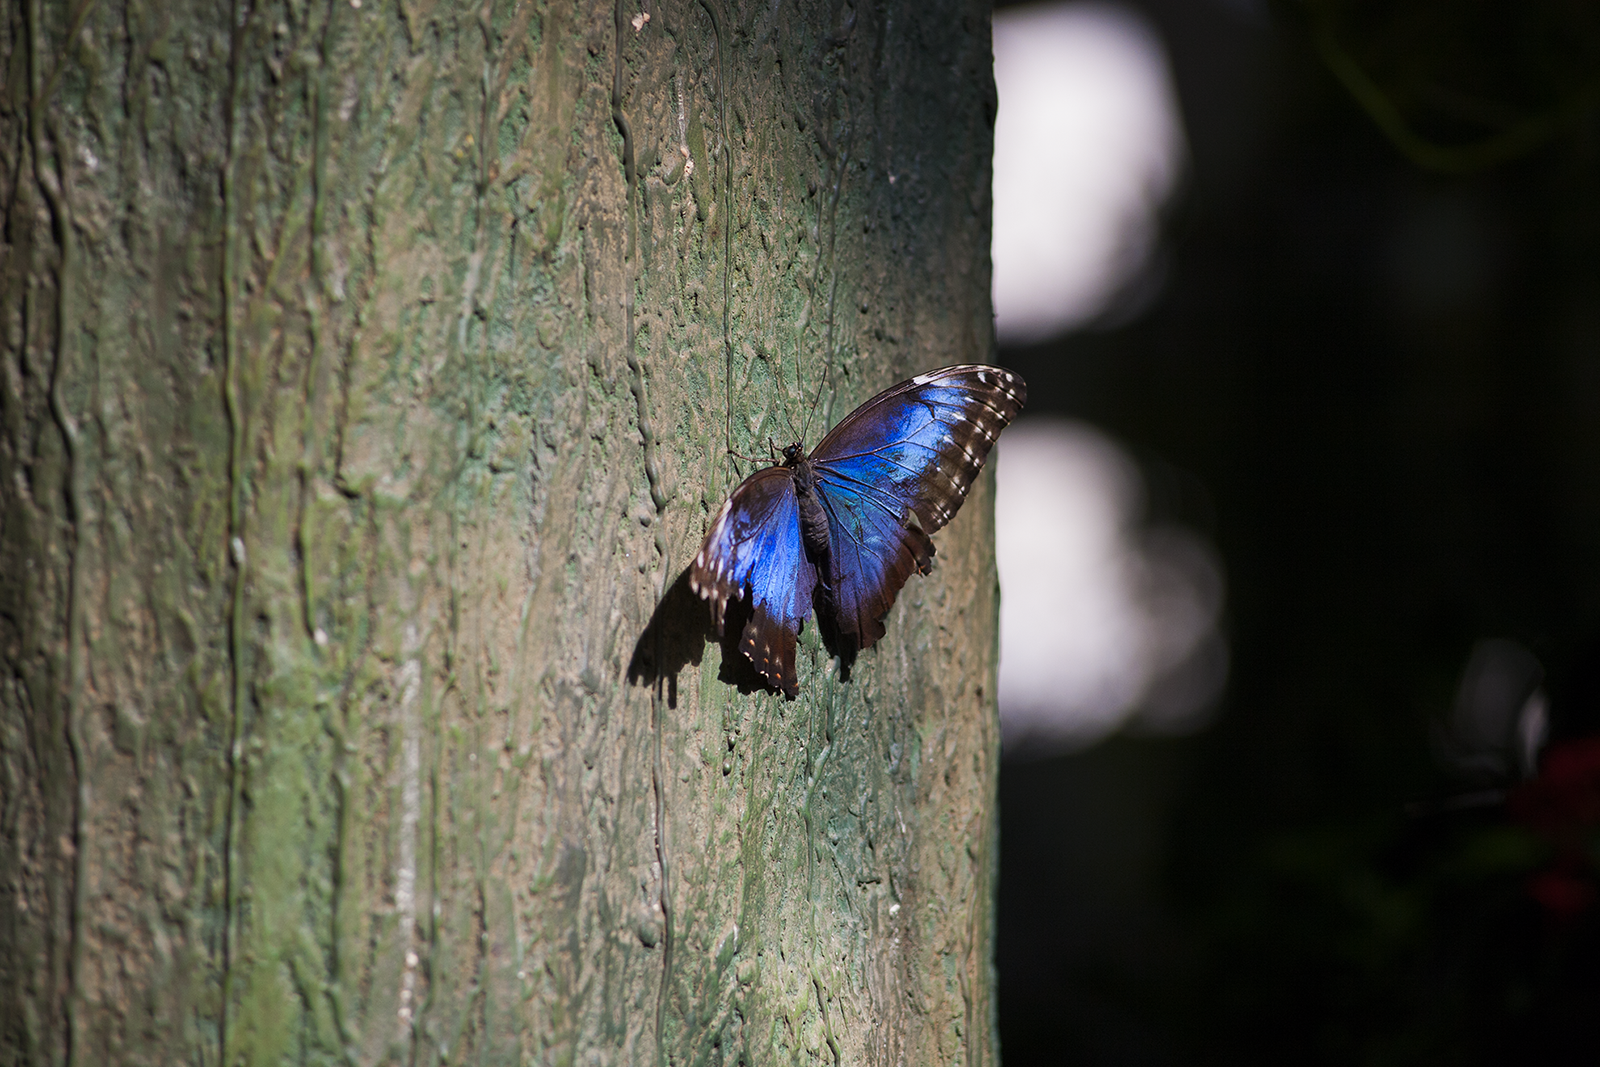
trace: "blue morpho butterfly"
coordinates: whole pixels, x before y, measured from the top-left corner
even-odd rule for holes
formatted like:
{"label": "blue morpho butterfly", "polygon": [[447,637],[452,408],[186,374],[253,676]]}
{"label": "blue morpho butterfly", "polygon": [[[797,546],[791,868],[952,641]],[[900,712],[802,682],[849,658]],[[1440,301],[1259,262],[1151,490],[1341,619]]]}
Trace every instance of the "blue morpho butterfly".
{"label": "blue morpho butterfly", "polygon": [[886,633],[881,621],[913,570],[928,574],[935,551],[929,536],[954,518],[995,440],[1026,402],[1026,385],[1016,373],[987,365],[958,365],[920,374],[873,397],[832,429],[809,455],[798,442],[783,449],[783,463],[757,471],[735,489],[716,517],[690,571],[690,588],[709,603],[719,638],[722,634],[728,601],[749,598],[750,616],[741,634],[740,648],[770,684],[792,698],[798,694],[795,664],[798,633],[815,604],[819,617],[858,649],[868,648]]}

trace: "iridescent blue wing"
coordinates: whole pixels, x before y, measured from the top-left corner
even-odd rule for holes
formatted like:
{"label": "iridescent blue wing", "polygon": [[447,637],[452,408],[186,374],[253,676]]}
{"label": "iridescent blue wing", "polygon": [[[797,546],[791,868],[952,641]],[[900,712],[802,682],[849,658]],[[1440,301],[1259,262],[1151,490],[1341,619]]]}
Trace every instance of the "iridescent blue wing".
{"label": "iridescent blue wing", "polygon": [[830,525],[830,555],[826,577],[827,601],[838,627],[866,649],[885,633],[881,620],[913,570],[927,573],[935,550],[928,536],[947,524],[958,511],[998,435],[1026,403],[1026,386],[1016,373],[990,366],[961,364],[916,376],[873,397],[836,426],[808,457]]}
{"label": "iridescent blue wing", "polygon": [[914,571],[926,574],[930,570],[935,547],[921,528],[901,520],[901,512],[889,510],[875,495],[837,484],[825,488],[819,477],[816,492],[829,518],[830,547],[819,612],[826,611],[837,629],[863,650],[876,642],[886,632],[881,620],[891,607],[898,592]]}
{"label": "iridescent blue wing", "polygon": [[795,663],[797,637],[803,621],[810,614],[817,570],[804,551],[792,469],[772,466],[755,473],[736,488],[718,514],[690,568],[690,586],[696,594],[709,601],[718,635],[722,635],[728,601],[748,598],[752,613],[741,634],[740,648],[768,681],[792,698],[798,693]]}

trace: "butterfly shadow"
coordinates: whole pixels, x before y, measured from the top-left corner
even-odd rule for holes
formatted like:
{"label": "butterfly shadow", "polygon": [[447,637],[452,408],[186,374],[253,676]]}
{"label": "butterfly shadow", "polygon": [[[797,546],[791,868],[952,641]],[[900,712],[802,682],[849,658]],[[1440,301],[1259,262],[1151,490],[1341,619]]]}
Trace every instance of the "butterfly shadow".
{"label": "butterfly shadow", "polygon": [[723,650],[719,679],[747,693],[770,688],[738,648],[738,638],[749,615],[748,605],[741,600],[728,603],[723,637],[717,637],[707,604],[690,587],[690,570],[686,567],[666,590],[635,645],[627,673],[628,681],[640,686],[661,686],[669,709],[677,706],[678,674],[687,666],[700,664],[707,644],[717,641]]}
{"label": "butterfly shadow", "polygon": [[[743,694],[778,691],[760,674],[739,647],[739,639],[752,611],[747,599],[730,600],[726,609],[723,637],[717,637],[708,606],[690,587],[689,568],[685,568],[666,590],[636,642],[626,675],[630,683],[642,686],[660,686],[669,708],[677,707],[678,674],[687,666],[699,666],[708,643],[717,642],[722,652],[718,680],[737,689]],[[840,661],[841,679],[847,681],[857,653],[851,640],[825,623],[819,626],[825,648]]]}

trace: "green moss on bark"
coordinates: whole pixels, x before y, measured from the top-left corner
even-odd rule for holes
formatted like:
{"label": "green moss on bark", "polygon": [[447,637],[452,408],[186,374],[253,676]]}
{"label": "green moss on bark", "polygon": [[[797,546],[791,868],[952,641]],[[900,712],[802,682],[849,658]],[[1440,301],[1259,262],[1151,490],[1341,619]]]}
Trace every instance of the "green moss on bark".
{"label": "green moss on bark", "polygon": [[808,628],[797,702],[724,683],[714,642],[653,687],[624,678],[639,635],[697,548],[708,518],[743,472],[723,450],[757,453],[824,423],[906,373],[989,356],[987,193],[991,89],[986,8],[668,5],[637,28],[608,6],[338,3],[24,5],[4,26],[9,99],[27,104],[0,115],[7,217],[0,483],[0,805],[0,1063],[565,1062],[990,1062],[994,596],[986,488],[939,539],[939,569],[900,596],[886,637],[844,681]]}

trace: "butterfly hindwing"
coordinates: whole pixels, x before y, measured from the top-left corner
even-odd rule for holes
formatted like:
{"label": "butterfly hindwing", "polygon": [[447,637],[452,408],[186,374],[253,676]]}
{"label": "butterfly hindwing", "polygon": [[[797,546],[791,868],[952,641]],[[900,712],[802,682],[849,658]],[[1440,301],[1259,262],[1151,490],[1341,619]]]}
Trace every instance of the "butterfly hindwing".
{"label": "butterfly hindwing", "polygon": [[876,395],[835,427],[810,455],[820,497],[829,515],[831,540],[827,598],[840,630],[854,637],[861,649],[871,646],[884,632],[881,620],[912,571],[928,571],[934,551],[928,536],[944,526],[958,512],[995,439],[1026,402],[1026,388],[1019,375],[991,366],[961,365],[922,374]]}
{"label": "butterfly hindwing", "polygon": [[827,582],[821,600],[839,631],[849,636],[860,650],[869,647],[886,633],[881,620],[912,572],[928,573],[934,553],[932,542],[919,527],[902,522],[902,512],[888,511],[876,496],[838,483],[825,486],[819,478],[817,493],[829,517],[830,541]]}
{"label": "butterfly hindwing", "polygon": [[740,638],[740,648],[766,680],[792,697],[798,691],[795,662],[797,636],[805,618],[810,614],[817,570],[803,548],[792,470],[771,466],[752,475],[735,489],[717,516],[689,571],[692,591],[710,602],[718,636],[722,635],[728,602],[749,596],[751,612]]}

